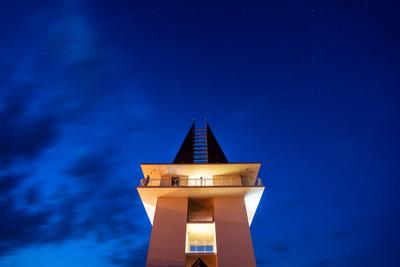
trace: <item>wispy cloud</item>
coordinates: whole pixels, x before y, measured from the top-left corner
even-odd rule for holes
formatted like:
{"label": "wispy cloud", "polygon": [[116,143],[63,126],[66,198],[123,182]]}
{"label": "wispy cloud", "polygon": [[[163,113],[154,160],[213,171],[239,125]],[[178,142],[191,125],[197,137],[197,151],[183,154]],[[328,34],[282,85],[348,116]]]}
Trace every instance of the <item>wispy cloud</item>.
{"label": "wispy cloud", "polygon": [[[142,226],[134,219],[137,215],[134,206],[136,193],[134,187],[127,187],[125,183],[130,183],[129,177],[120,178],[118,171],[119,164],[115,159],[120,158],[118,149],[127,133],[137,132],[152,113],[152,106],[143,93],[135,87],[133,82],[120,79],[111,66],[118,64],[118,60],[107,52],[107,48],[98,42],[98,36],[95,28],[81,11],[79,6],[57,9],[52,23],[47,24],[40,15],[44,10],[39,9],[26,19],[31,22],[25,29],[40,27],[44,28],[32,40],[31,48],[3,61],[0,68],[8,71],[7,75],[0,75],[0,87],[5,88],[0,93],[0,205],[3,218],[0,223],[0,258],[28,246],[40,246],[95,236],[96,242],[117,244],[112,253],[102,255],[111,263],[123,265],[129,262],[143,262],[146,242],[142,236]],[[60,146],[64,152],[50,159],[46,153]],[[130,252],[140,253],[136,259],[131,258]],[[43,182],[59,179],[60,183]],[[127,237],[136,239],[124,243]],[[45,176],[51,170],[51,176]]]}

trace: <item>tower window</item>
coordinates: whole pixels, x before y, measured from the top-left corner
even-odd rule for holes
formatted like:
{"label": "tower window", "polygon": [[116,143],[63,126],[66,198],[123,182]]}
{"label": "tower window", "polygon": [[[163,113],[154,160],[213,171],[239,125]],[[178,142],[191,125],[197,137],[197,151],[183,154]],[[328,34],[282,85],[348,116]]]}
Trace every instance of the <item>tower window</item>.
{"label": "tower window", "polygon": [[186,253],[216,253],[215,227],[215,223],[187,223],[186,244]]}

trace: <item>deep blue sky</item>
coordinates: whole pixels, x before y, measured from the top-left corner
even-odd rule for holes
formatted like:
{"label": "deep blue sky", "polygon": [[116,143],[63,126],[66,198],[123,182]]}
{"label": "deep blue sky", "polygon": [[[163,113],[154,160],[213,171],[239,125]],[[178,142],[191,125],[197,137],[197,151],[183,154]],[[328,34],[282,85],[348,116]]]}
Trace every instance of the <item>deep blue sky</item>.
{"label": "deep blue sky", "polygon": [[143,4],[96,1],[5,1],[0,11],[0,267],[34,267],[95,266],[106,267],[143,266],[151,228],[135,188],[141,177],[140,162],[171,162],[194,117],[201,121],[206,115],[229,161],[261,161],[262,165],[260,175],[267,187],[251,228],[258,266],[336,266],[341,267],[400,266],[400,172],[399,167],[400,105],[400,26],[396,1],[250,1],[221,3],[198,1],[164,1]]}

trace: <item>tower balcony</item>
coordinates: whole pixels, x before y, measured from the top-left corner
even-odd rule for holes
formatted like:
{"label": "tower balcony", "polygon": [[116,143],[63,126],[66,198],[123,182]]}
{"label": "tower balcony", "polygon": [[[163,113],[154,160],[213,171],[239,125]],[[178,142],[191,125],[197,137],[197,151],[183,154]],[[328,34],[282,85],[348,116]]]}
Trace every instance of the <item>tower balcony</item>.
{"label": "tower balcony", "polygon": [[[143,176],[137,187],[138,192],[150,221],[153,221],[158,198],[183,198],[200,199],[220,197],[243,197],[246,207],[247,217],[250,225],[264,190],[264,186],[260,178],[258,178],[260,163],[254,162],[249,163],[195,163],[191,164],[145,163],[141,164]],[[194,209],[188,218],[190,222],[209,222],[213,221],[213,217],[206,214],[202,214],[203,210],[198,210]]]}
{"label": "tower balcony", "polygon": [[153,178],[147,177],[140,180],[139,186],[148,187],[219,187],[217,186],[223,187],[230,186],[228,187],[239,186],[247,186],[245,187],[254,186],[263,186],[261,178],[244,177],[234,176],[219,177],[207,178],[200,177],[196,178],[184,178],[177,176],[171,176],[173,177],[161,178]]}

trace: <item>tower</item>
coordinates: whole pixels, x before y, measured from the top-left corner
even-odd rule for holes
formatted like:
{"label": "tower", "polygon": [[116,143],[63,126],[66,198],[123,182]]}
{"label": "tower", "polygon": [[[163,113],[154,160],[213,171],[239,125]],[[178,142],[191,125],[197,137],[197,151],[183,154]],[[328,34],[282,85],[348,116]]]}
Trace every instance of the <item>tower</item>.
{"label": "tower", "polygon": [[146,267],[190,267],[194,266],[223,267],[256,267],[256,262],[251,237],[250,226],[264,189],[258,174],[261,164],[257,162],[241,163],[229,163],[207,122],[203,127],[197,128],[194,120],[173,162],[174,163],[140,164],[144,176],[137,189],[149,219],[152,224],[152,228],[146,263]]}

